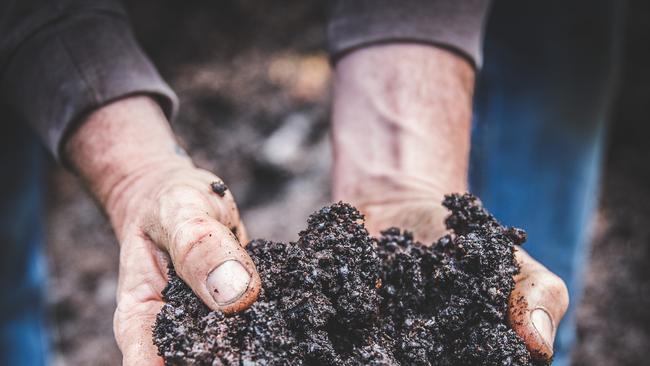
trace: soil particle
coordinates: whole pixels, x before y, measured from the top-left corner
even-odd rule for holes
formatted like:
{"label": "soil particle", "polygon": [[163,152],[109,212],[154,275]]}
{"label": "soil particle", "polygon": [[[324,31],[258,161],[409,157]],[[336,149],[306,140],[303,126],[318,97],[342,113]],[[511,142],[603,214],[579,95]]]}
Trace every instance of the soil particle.
{"label": "soil particle", "polygon": [[225,193],[228,188],[223,181],[215,181],[210,184],[210,186],[213,192],[219,195],[220,197],[224,197]]}
{"label": "soil particle", "polygon": [[445,223],[454,234],[444,236],[430,247],[415,241],[410,233],[396,228],[386,229],[378,239],[371,238],[363,225],[363,215],[346,203],[337,203],[324,208],[310,216],[307,229],[301,232],[296,243],[286,243],[257,240],[251,242],[247,248],[262,278],[263,290],[258,301],[243,313],[232,316],[209,310],[171,268],[168,285],[162,293],[166,304],[158,315],[154,331],[154,342],[167,365],[520,365],[548,365],[532,359],[523,342],[507,325],[508,298],[514,286],[513,277],[519,270],[514,258],[514,246],[526,241],[523,230],[502,227],[474,196],[453,194],[446,197],[443,203],[451,212]]}

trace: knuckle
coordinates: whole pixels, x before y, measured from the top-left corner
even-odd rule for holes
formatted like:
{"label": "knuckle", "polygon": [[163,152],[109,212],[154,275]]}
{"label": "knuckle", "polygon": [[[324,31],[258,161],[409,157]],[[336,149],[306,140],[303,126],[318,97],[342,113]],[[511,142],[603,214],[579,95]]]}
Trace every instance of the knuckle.
{"label": "knuckle", "polygon": [[171,248],[171,254],[175,264],[181,267],[183,267],[185,263],[192,253],[208,239],[218,239],[216,234],[208,224],[208,219],[204,217],[198,217],[189,220],[179,225],[175,232],[173,239],[173,248]]}
{"label": "knuckle", "polygon": [[220,223],[209,217],[197,217],[188,221],[176,234],[169,252],[175,267],[181,276],[188,275],[207,266],[208,263],[229,253],[233,254],[239,250],[239,246],[235,237]]}
{"label": "knuckle", "polygon": [[567,292],[567,288],[565,282],[558,276],[554,274],[550,274],[547,280],[547,284],[548,288],[555,292],[559,294],[566,292]]}
{"label": "knuckle", "polygon": [[569,292],[565,282],[563,280],[559,279],[559,283],[556,284],[556,290],[558,294],[558,298],[560,302],[562,310],[562,312],[566,312],[568,308],[569,304]]}
{"label": "knuckle", "polygon": [[159,191],[159,197],[164,198],[167,200],[172,200],[172,201],[186,198],[190,194],[194,193],[194,188],[190,187],[183,184],[172,184],[164,187]]}
{"label": "knuckle", "polygon": [[122,340],[122,335],[119,318],[118,312],[117,308],[114,312],[113,317],[113,329],[114,337],[119,348]]}
{"label": "knuckle", "polygon": [[176,184],[162,188],[158,193],[156,199],[159,219],[163,224],[168,226],[183,220],[190,215],[194,215],[197,210],[202,208],[202,202],[198,197],[196,189],[183,185]]}
{"label": "knuckle", "polygon": [[565,282],[558,276],[552,273],[551,273],[546,276],[545,283],[545,289],[548,297],[556,301],[562,311],[565,312],[569,304],[569,300],[568,289]]}
{"label": "knuckle", "polygon": [[131,299],[118,302],[113,317],[113,326],[114,336],[119,348],[122,350],[129,346],[129,342],[139,338],[142,334],[144,329],[152,326],[156,316],[159,311],[162,304],[154,300],[148,300],[140,302]]}
{"label": "knuckle", "polygon": [[123,350],[124,343],[125,339],[125,335],[124,326],[126,321],[128,321],[128,317],[125,318],[126,313],[124,307],[123,302],[118,302],[118,303],[113,315],[113,329],[114,337],[119,348]]}

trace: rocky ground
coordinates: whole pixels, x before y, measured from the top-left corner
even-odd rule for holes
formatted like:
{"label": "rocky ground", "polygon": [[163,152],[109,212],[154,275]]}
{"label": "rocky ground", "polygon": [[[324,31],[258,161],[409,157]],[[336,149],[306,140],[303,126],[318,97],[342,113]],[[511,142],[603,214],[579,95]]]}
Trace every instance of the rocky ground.
{"label": "rocky ground", "polygon": [[[168,3],[162,6],[153,0],[146,0],[130,6],[137,34],[165,77],[178,93],[182,104],[179,116],[173,126],[190,153],[201,166],[214,171],[228,183],[237,199],[251,236],[283,241],[294,240],[308,215],[328,202],[330,155],[327,126],[329,97],[330,71],[324,47],[324,2],[289,0],[280,7],[254,0],[212,2]],[[603,197],[590,264],[586,277],[587,289],[579,311],[579,342],[575,355],[575,365],[639,365],[645,362],[645,351],[650,344],[650,317],[645,310],[650,306],[650,272],[646,269],[650,256],[650,230],[645,225],[650,219],[650,147],[644,140],[650,105],[650,38],[650,27],[643,22],[650,16],[650,7],[639,0],[632,3],[623,83],[613,118],[603,186]],[[50,181],[48,228],[51,279],[49,298],[55,365],[119,365],[120,356],[112,337],[112,317],[117,276],[117,247],[107,222],[73,177],[53,166]]]}

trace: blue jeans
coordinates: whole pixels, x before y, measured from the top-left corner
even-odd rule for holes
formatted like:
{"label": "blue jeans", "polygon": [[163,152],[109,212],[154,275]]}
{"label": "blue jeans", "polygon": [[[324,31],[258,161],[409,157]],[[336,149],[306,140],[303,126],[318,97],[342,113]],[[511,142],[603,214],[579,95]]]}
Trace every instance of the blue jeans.
{"label": "blue jeans", "polygon": [[525,228],[530,238],[523,248],[567,282],[571,299],[570,308],[558,331],[555,346],[555,365],[564,366],[570,363],[570,352],[575,336],[574,314],[581,292],[581,274],[586,256],[589,223],[597,203],[599,177],[606,119],[616,77],[616,61],[621,14],[620,3],[604,0],[552,1],[534,2],[511,0],[495,0],[486,31],[484,65],[479,75],[474,107],[475,113],[470,178],[471,190],[480,196],[488,209],[505,224]]}
{"label": "blue jeans", "polygon": [[46,364],[46,332],[44,324],[44,298],[43,293],[46,276],[45,264],[42,248],[43,239],[42,170],[44,151],[37,139],[24,125],[5,123],[0,128],[0,169],[3,173],[0,183],[0,365],[37,366]]}

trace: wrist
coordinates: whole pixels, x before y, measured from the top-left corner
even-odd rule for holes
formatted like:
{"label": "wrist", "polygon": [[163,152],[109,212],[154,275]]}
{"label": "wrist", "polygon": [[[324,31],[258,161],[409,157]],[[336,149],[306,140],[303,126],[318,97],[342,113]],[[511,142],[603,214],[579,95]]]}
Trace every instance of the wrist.
{"label": "wrist", "polygon": [[[364,170],[358,170],[353,174],[339,174],[335,176],[333,196],[336,201],[340,200],[353,204],[365,215],[366,226],[371,234],[377,236],[380,231],[394,226],[410,231],[414,234],[416,239],[424,243],[431,243],[446,232],[444,220],[448,213],[441,204],[445,195],[454,192],[467,192],[467,186],[464,180],[454,179],[444,180],[439,176],[434,177],[411,172],[395,171],[373,174]],[[341,172],[340,168],[334,171]]]}
{"label": "wrist", "polygon": [[[344,158],[336,159],[333,168],[333,200],[343,200],[361,206],[403,205],[411,203],[432,202],[439,205],[446,193],[467,191],[467,182],[466,173],[462,170],[455,174],[447,174],[443,171],[436,171],[412,169],[387,164],[384,160],[362,159],[354,155],[349,155]],[[346,151],[345,147],[334,148],[339,152]]]}
{"label": "wrist", "polygon": [[81,125],[67,141],[64,150],[64,158],[70,164],[114,223],[114,212],[124,210],[119,207],[133,191],[137,190],[142,180],[157,173],[193,166],[191,160],[184,154],[179,154],[176,140],[165,117],[156,102],[145,96],[134,96],[115,101],[96,110],[85,118]]}
{"label": "wrist", "polygon": [[183,181],[183,177],[190,175],[195,167],[182,161],[173,161],[171,159],[166,161],[152,161],[148,164],[143,164],[122,175],[116,177],[110,183],[100,203],[111,223],[118,239],[132,227],[141,227],[145,220],[150,218],[151,210],[159,199],[164,196],[169,187],[178,182]]}
{"label": "wrist", "polygon": [[333,168],[333,195],[335,200],[344,200],[357,206],[366,216],[368,226],[375,232],[393,225],[424,232],[429,229],[425,225],[434,225],[439,232],[445,215],[440,204],[445,193],[466,191],[470,144],[471,103],[475,71],[462,59],[450,52],[430,46],[411,44],[395,44],[362,48],[345,56],[336,65],[334,97],[332,114],[334,163]]}

